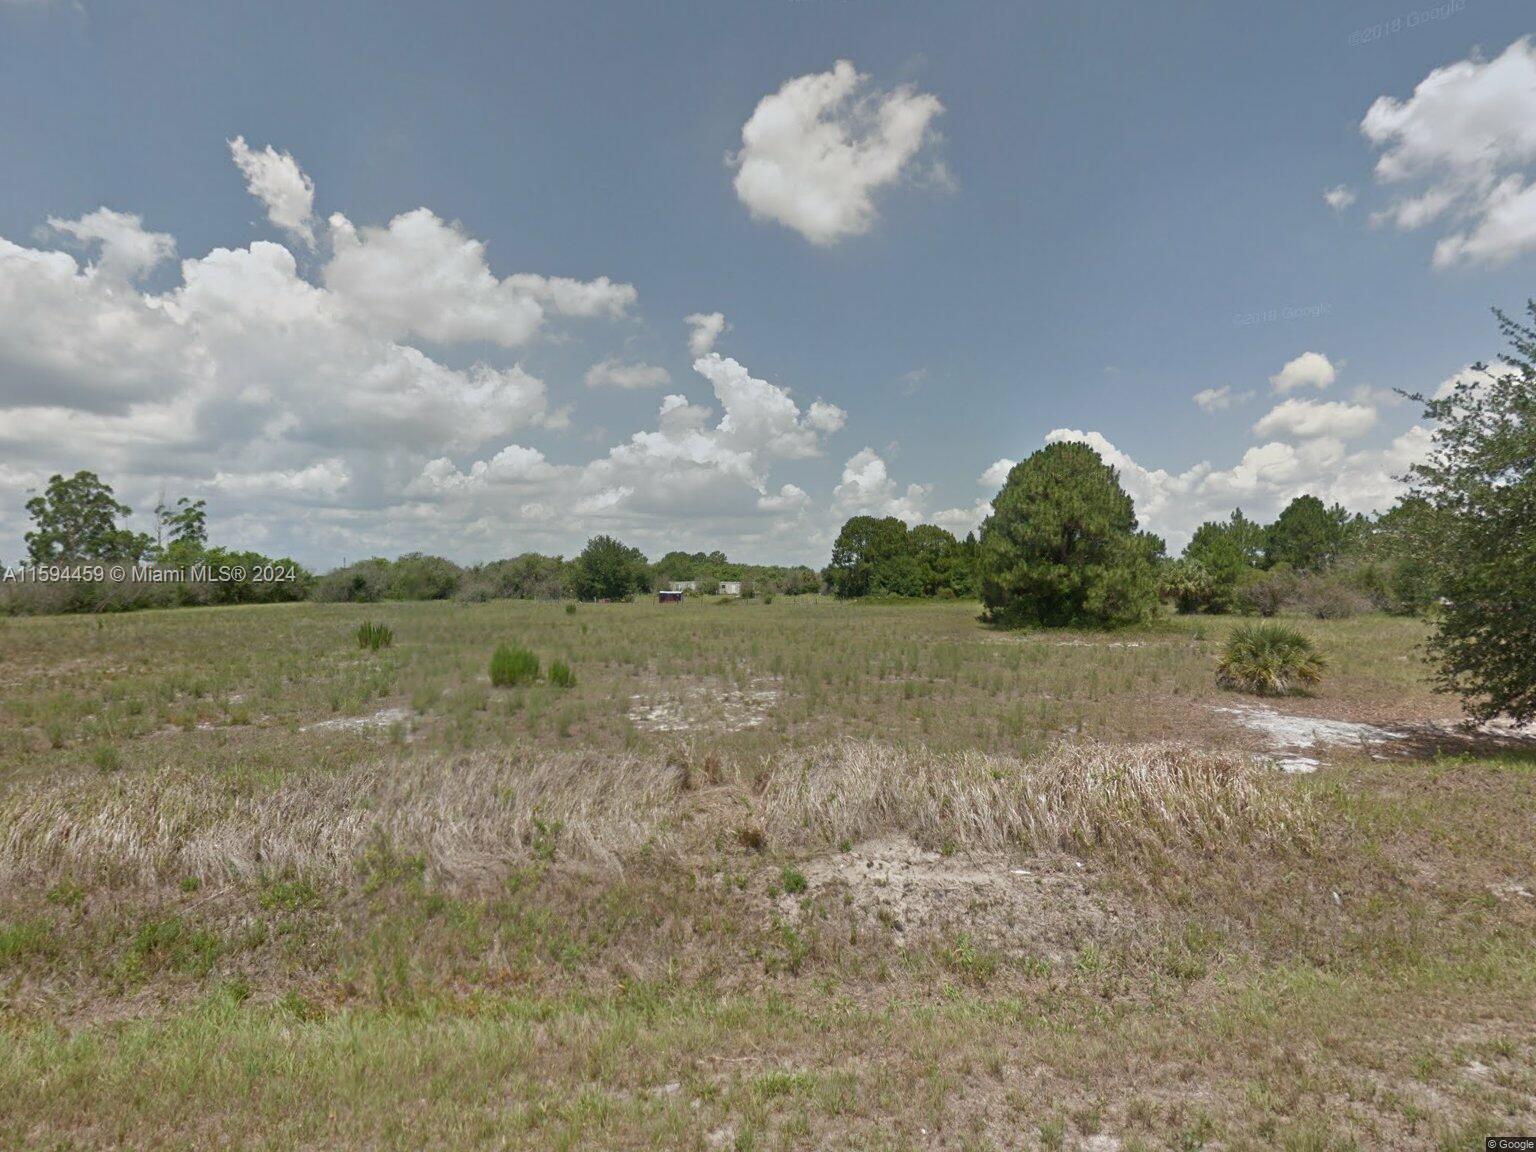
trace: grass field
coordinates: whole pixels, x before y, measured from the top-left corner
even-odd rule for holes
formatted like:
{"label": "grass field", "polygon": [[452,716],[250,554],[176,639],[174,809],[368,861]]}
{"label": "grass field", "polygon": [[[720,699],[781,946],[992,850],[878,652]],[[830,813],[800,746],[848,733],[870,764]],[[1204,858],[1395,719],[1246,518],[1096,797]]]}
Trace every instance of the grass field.
{"label": "grass field", "polygon": [[[1275,750],[1225,708],[1252,703],[1215,687],[1216,650],[1233,620],[1178,617],[1125,633],[1001,633],[977,624],[975,604],[855,605],[782,597],[771,603],[302,605],[0,620],[0,1148],[710,1148],[1461,1149],[1536,1123],[1536,752],[1441,732],[1456,702],[1431,693],[1419,653],[1423,624],[1386,617],[1301,622],[1330,662],[1317,694],[1273,702],[1280,712],[1391,728],[1402,740],[1326,749],[1317,773],[1290,776],[1262,758]],[[502,643],[570,664],[576,684],[491,687],[490,655]],[[364,620],[387,623],[394,643],[372,652],[356,641]]]}

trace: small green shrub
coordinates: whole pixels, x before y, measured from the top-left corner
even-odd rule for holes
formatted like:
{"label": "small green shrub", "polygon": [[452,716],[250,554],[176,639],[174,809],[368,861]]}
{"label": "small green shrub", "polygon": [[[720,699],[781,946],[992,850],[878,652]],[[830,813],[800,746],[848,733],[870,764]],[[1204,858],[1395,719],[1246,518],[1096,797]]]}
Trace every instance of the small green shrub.
{"label": "small green shrub", "polygon": [[368,621],[359,626],[357,636],[360,648],[375,651],[391,646],[393,641],[393,633],[390,627],[381,622]]}
{"label": "small green shrub", "polygon": [[1228,638],[1217,667],[1217,681],[1222,687],[1262,695],[1282,695],[1316,685],[1320,681],[1325,662],[1308,637],[1295,629],[1275,624],[1255,624],[1236,628]]}
{"label": "small green shrub", "polygon": [[790,865],[785,865],[781,871],[781,884],[784,891],[791,895],[805,893],[808,888],[808,881],[803,872]]}
{"label": "small green shrub", "polygon": [[536,654],[524,647],[516,645],[501,645],[494,652],[490,665],[490,674],[492,685],[499,687],[511,686],[536,680],[539,674],[539,660]]}
{"label": "small green shrub", "polygon": [[575,615],[577,611],[577,606],[573,603],[567,603],[564,608],[565,615]]}
{"label": "small green shrub", "polygon": [[575,687],[576,679],[569,665],[562,661],[552,661],[548,675],[549,684],[561,688]]}

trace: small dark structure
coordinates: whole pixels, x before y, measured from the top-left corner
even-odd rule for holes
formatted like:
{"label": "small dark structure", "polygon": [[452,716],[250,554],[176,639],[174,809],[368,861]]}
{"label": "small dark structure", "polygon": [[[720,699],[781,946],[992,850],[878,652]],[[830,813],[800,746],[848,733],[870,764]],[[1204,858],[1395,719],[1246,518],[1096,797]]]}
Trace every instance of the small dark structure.
{"label": "small dark structure", "polygon": [[685,593],[681,590],[660,590],[658,593],[658,602],[663,604],[670,603],[682,604]]}

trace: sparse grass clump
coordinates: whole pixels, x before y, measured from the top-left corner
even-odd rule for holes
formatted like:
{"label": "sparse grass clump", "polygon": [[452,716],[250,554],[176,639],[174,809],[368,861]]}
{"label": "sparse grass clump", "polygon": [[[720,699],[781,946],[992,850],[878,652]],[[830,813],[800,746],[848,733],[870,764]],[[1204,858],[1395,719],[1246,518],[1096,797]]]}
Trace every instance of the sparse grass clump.
{"label": "sparse grass clump", "polygon": [[809,887],[807,877],[798,869],[791,865],[786,865],[781,869],[780,880],[781,885],[786,894],[797,895],[806,892]]}
{"label": "sparse grass clump", "polygon": [[493,686],[502,687],[512,686],[537,680],[539,673],[539,657],[528,648],[518,645],[501,645],[494,651],[490,666],[490,676]]}
{"label": "sparse grass clump", "polygon": [[548,675],[549,683],[555,687],[564,688],[575,687],[576,679],[569,665],[563,661],[552,661]]}
{"label": "sparse grass clump", "polygon": [[367,621],[359,626],[357,633],[359,648],[375,652],[391,646],[393,641],[393,631],[389,626],[381,622]]}
{"label": "sparse grass clump", "polygon": [[1224,688],[1262,695],[1282,695],[1306,689],[1320,682],[1325,662],[1309,638],[1293,628],[1276,624],[1243,625],[1233,631],[1227,641],[1217,667],[1217,682]]}

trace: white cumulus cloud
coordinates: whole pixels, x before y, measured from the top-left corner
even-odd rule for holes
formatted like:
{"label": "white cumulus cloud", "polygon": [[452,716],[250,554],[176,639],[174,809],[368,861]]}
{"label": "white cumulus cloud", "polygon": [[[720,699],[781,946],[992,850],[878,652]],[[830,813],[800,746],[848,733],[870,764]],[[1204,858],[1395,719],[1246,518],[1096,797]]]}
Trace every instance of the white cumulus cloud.
{"label": "white cumulus cloud", "polygon": [[1376,179],[1385,186],[1413,187],[1371,218],[1409,231],[1443,218],[1448,232],[1436,243],[1432,261],[1438,268],[1463,263],[1499,264],[1536,250],[1536,188],[1531,181],[1536,160],[1536,44],[1522,36],[1491,61],[1475,56],[1430,71],[1405,100],[1383,95],[1372,103],[1360,125],[1362,133],[1380,152],[1375,168]]}
{"label": "white cumulus cloud", "polygon": [[1321,390],[1331,386],[1337,378],[1337,370],[1324,354],[1308,351],[1287,362],[1279,372],[1270,377],[1270,382],[1277,393],[1287,393],[1300,388],[1311,387]]}
{"label": "white cumulus cloud", "polygon": [[1340,439],[1354,439],[1372,428],[1377,421],[1377,411],[1371,406],[1338,402],[1325,402],[1294,398],[1283,401],[1255,423],[1253,430],[1256,435],[1266,437],[1297,438],[1332,437]]}
{"label": "white cumulus cloud", "polygon": [[985,487],[994,488],[1001,488],[1017,461],[1006,458],[1000,458],[987,467],[978,478],[978,483]]}
{"label": "white cumulus cloud", "polygon": [[100,208],[74,221],[50,217],[48,223],[54,231],[68,235],[84,245],[99,245],[99,257],[90,268],[101,275],[117,279],[136,280],[176,254],[175,240],[170,234],[145,231],[141,216]]}
{"label": "white cumulus cloud", "polygon": [[609,386],[629,390],[641,390],[670,384],[672,375],[663,367],[634,362],[626,362],[610,357],[592,365],[585,374],[584,381],[589,388]]}
{"label": "white cumulus cloud", "polygon": [[685,323],[690,327],[689,340],[689,350],[696,359],[712,352],[717,339],[729,327],[723,314],[717,311],[712,313],[694,313],[685,317]]}
{"label": "white cumulus cloud", "polygon": [[1343,212],[1353,205],[1356,199],[1356,193],[1346,185],[1340,184],[1324,190],[1323,197],[1325,203],[1336,212]]}
{"label": "white cumulus cloud", "polygon": [[894,516],[911,525],[924,520],[923,508],[931,489],[930,485],[910,484],[903,490],[891,476],[885,461],[875,450],[866,447],[845,462],[839,483],[834,490],[833,506],[841,518],[862,514],[883,517]]}
{"label": "white cumulus cloud", "polygon": [[483,339],[510,348],[525,343],[540,329],[546,314],[621,317],[638,296],[634,287],[601,278],[588,282],[523,273],[497,279],[487,264],[484,244],[424,207],[397,216],[385,227],[357,228],[341,213],[329,218],[333,253],[322,274],[325,286],[362,319],[390,337],[418,336],[441,344]]}
{"label": "white cumulus cloud", "polygon": [[313,226],[314,185],[290,154],[278,151],[269,145],[259,152],[250,148],[241,135],[228,141],[229,150],[237,166],[245,177],[248,191],[264,204],[272,224],[313,250],[316,242]]}
{"label": "white cumulus cloud", "polygon": [[[775,93],[763,98],[742,130],[743,147],[731,160],[737,169],[734,185],[738,197],[756,219],[773,220],[798,232],[813,244],[828,245],[869,230],[877,216],[874,194],[912,171],[923,149],[934,138],[934,122],[944,109],[938,98],[905,85],[881,94],[848,60],[838,60],[831,71],[792,78]],[[953,186],[946,168],[931,168],[934,184]]]}

